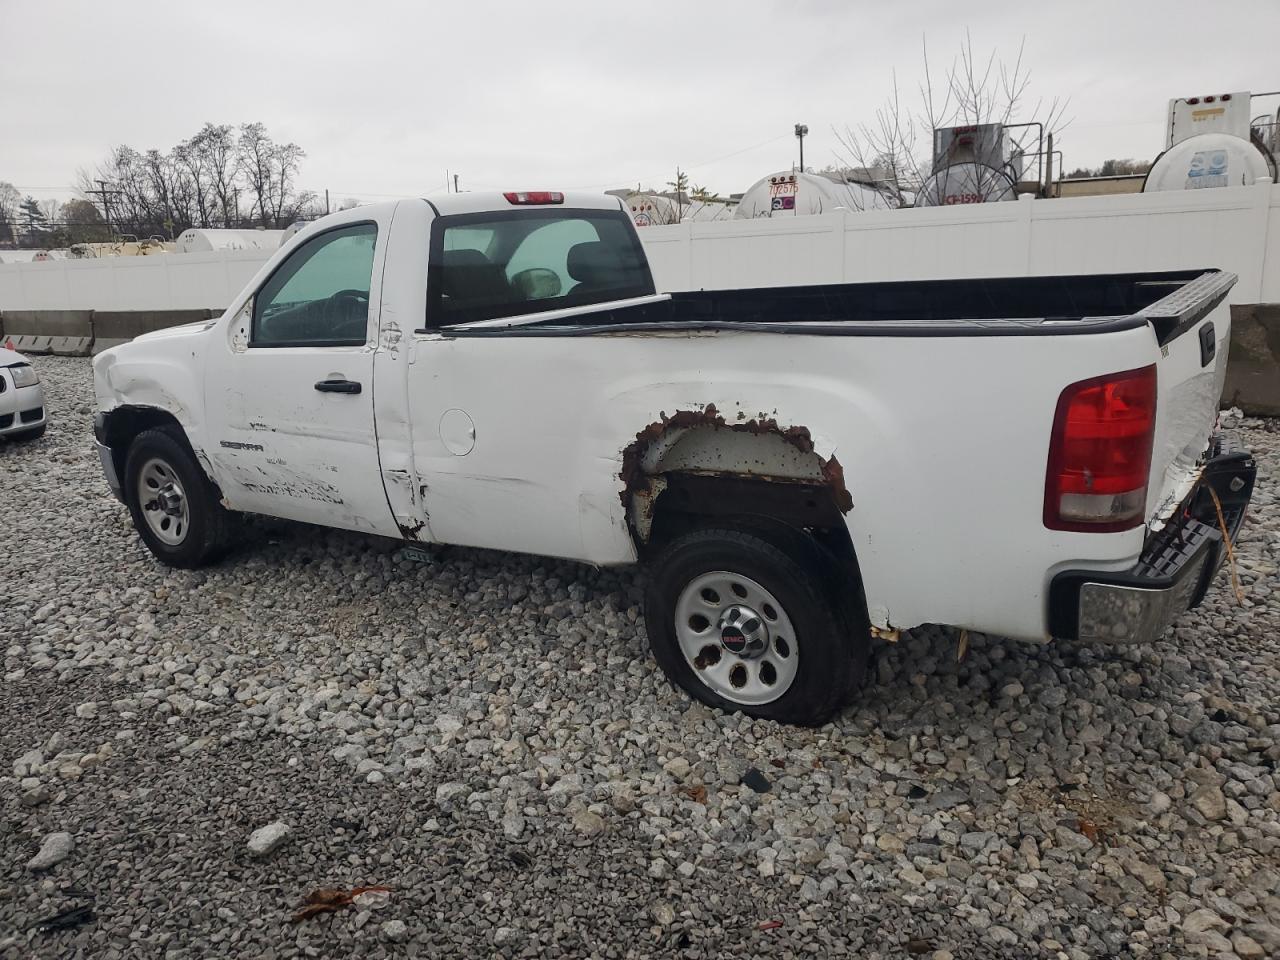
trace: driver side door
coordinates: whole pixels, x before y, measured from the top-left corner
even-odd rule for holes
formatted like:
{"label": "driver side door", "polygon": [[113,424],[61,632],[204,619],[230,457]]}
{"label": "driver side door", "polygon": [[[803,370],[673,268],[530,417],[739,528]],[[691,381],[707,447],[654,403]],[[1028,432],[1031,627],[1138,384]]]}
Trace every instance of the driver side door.
{"label": "driver side door", "polygon": [[225,498],[234,509],[355,530],[395,535],[396,529],[382,485],[373,416],[373,366],[385,232],[390,223],[363,220],[334,226],[307,239],[276,265],[251,298],[217,332],[206,360],[205,382],[209,445]]}

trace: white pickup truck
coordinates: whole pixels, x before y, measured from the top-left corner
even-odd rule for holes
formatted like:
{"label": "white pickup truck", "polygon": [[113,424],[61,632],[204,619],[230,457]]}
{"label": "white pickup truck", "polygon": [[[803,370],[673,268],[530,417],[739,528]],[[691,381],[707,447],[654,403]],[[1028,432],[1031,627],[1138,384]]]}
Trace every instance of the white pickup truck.
{"label": "white pickup truck", "polygon": [[1224,299],[1235,277],[1215,270],[1176,273],[912,282],[657,294],[636,231],[615,198],[531,191],[406,200],[350,209],[307,226],[273,257],[219,319],[142,336],[96,357],[97,439],[105,475],[151,551],[168,565],[192,567],[214,560],[231,542],[235,512],[262,514],[425,543],[445,543],[549,555],[597,565],[647,565],[647,635],[658,664],[689,694],[715,706],[794,723],[822,723],[856,694],[872,637],[931,622],[1037,641],[1127,642],[1150,639],[1205,593],[1252,495],[1254,462],[1215,432],[1230,323]]}

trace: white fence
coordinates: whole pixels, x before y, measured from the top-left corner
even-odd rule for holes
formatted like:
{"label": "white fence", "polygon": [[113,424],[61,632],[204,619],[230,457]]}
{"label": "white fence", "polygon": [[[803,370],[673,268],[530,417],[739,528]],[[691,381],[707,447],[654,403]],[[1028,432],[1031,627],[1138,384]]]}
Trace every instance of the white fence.
{"label": "white fence", "polygon": [[[1265,183],[1252,186],[1194,191],[1013,202],[886,211],[845,212],[803,217],[650,226],[639,230],[660,291],[910,279],[1094,273],[1217,267],[1235,272],[1241,277],[1230,299],[1235,303],[1280,303],[1280,186]],[[0,265],[0,310],[51,310],[84,309],[115,311],[224,308],[269,256],[269,251],[229,252]]]}
{"label": "white fence", "polygon": [[885,211],[839,212],[817,216],[648,227],[640,231],[660,290],[682,290],[845,282],[1150,271],[1216,267],[1238,273],[1240,280],[1230,297],[1233,303],[1280,303],[1280,186],[1267,183],[1246,187],[1194,191],[1009,202]]}
{"label": "white fence", "polygon": [[233,251],[54,261],[0,265],[0,310],[20,310],[166,311],[209,308],[224,309],[274,251],[245,250]]}

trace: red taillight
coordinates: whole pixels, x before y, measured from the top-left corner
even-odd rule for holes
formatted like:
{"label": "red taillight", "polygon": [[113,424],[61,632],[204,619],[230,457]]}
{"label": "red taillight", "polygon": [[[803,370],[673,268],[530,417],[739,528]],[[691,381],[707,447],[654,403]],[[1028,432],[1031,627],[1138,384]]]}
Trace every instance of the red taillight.
{"label": "red taillight", "polygon": [[504,192],[504,197],[512,204],[532,205],[553,204],[560,204],[564,202],[564,194],[556,191],[526,191],[516,192]]}
{"label": "red taillight", "polygon": [[1222,102],[1231,101],[1231,94],[1222,94],[1219,98]]}
{"label": "red taillight", "polygon": [[1200,101],[1199,97],[1190,97],[1192,98],[1187,98],[1185,102],[1189,105],[1197,105]]}
{"label": "red taillight", "polygon": [[1127,530],[1143,524],[1155,425],[1157,389],[1156,368],[1151,366],[1079,382],[1068,386],[1059,397],[1050,444],[1043,521],[1048,529],[1075,531],[1108,532]]}
{"label": "red taillight", "polygon": [[1204,97],[1204,103],[1213,103],[1217,99],[1212,94],[1208,96]]}

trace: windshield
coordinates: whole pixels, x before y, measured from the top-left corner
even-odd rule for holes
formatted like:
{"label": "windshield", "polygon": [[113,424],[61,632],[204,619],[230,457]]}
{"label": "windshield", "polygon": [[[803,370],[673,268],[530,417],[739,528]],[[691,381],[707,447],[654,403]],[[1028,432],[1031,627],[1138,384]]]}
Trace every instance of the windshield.
{"label": "windshield", "polygon": [[566,210],[523,210],[439,218],[433,229],[429,290],[429,326],[442,326],[614,301],[653,294],[654,287],[642,249],[629,219],[622,211]]}

